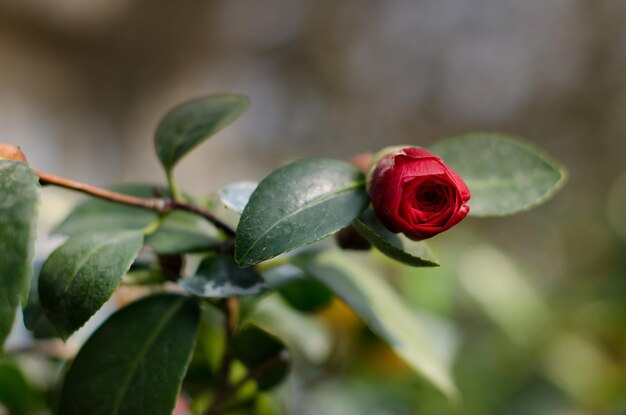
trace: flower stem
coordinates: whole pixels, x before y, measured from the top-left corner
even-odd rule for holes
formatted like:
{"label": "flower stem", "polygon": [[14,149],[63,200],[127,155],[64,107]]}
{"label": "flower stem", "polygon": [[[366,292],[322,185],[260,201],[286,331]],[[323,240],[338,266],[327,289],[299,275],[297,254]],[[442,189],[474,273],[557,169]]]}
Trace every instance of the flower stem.
{"label": "flower stem", "polygon": [[213,224],[217,228],[224,232],[228,237],[233,237],[237,234],[234,229],[207,210],[198,206],[178,200],[175,197],[171,198],[158,198],[146,199],[111,191],[46,173],[35,170],[34,171],[39,177],[40,185],[52,185],[73,190],[116,203],[128,205],[153,211],[162,214],[170,213],[175,210],[187,211],[202,217]]}

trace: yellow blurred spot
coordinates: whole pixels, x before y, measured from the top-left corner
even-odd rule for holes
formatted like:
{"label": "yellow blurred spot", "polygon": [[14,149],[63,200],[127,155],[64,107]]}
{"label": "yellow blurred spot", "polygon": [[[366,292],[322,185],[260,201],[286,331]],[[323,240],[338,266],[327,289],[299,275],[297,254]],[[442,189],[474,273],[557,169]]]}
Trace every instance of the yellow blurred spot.
{"label": "yellow blurred spot", "polygon": [[359,317],[343,302],[337,299],[333,299],[332,303],[327,307],[321,311],[320,310],[319,316],[327,321],[330,326],[341,331],[349,331],[360,327],[364,324]]}

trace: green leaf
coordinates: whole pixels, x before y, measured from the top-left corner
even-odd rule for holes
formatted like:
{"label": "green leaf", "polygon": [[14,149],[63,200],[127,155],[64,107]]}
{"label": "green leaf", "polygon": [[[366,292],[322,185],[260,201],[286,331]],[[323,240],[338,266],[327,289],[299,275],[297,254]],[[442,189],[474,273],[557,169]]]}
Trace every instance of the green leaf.
{"label": "green leaf", "polygon": [[354,224],[357,231],[381,252],[391,258],[408,265],[419,267],[435,267],[439,265],[425,243],[413,241],[401,234],[395,234],[387,229],[377,218],[372,208],[366,210]]}
{"label": "green leaf", "polygon": [[35,273],[31,282],[30,292],[27,305],[23,310],[23,319],[25,327],[30,331],[34,338],[41,339],[57,338],[58,334],[46,316],[39,299],[38,284],[39,275],[42,264],[38,261],[36,263],[36,268],[40,268]]}
{"label": "green leaf", "polygon": [[69,369],[62,386],[57,413],[65,415],[114,415],[129,414],[170,415],[173,409],[194,348],[200,313],[198,303],[191,298],[173,294],[161,294],[142,299],[116,312],[87,340]]}
{"label": "green leaf", "polygon": [[[70,236],[88,232],[104,232],[118,230],[137,230],[146,228],[158,219],[158,215],[154,212],[140,208],[111,202],[100,199],[92,198],[78,205],[53,232]],[[161,186],[146,184],[125,184],[110,187],[110,190],[137,197],[148,198],[154,197],[154,188],[165,194],[168,192]]]}
{"label": "green leaf", "polygon": [[66,338],[88,321],[94,313],[100,309],[113,293],[138,254],[143,242],[143,233],[139,231],[119,231],[115,232],[86,234],[73,237],[52,253],[43,266],[39,279],[39,297],[47,317],[62,337]]}
{"label": "green leaf", "polygon": [[11,362],[3,362],[0,366],[0,403],[13,415],[26,415],[36,413],[42,413],[36,408],[43,403],[42,396],[30,383],[18,366]]}
{"label": "green leaf", "polygon": [[158,157],[166,171],[170,172],[180,159],[195,147],[236,119],[247,109],[249,101],[246,97],[232,94],[222,94],[209,96],[186,102],[176,107],[166,114],[157,128],[155,136],[155,146]]}
{"label": "green leaf", "polygon": [[[70,236],[84,233],[103,232],[118,230],[143,230],[158,220],[158,215],[153,211],[98,199],[89,199],[76,207],[53,232]],[[161,225],[158,230],[146,236],[146,243],[154,248],[158,253],[171,254],[206,251],[217,239],[217,230],[204,219],[192,213],[175,211],[169,214]],[[165,196],[169,196],[169,191],[161,186],[149,184],[125,184],[110,187],[111,190],[132,196],[144,198],[153,198],[155,189]]]}
{"label": "green leaf", "polygon": [[176,211],[169,214],[157,231],[146,236],[146,243],[155,249],[155,251],[161,254],[174,254],[203,252],[207,251],[217,242],[218,238],[217,230],[207,221],[197,215],[186,212]]}
{"label": "green leaf", "polygon": [[263,277],[269,284],[273,288],[277,290],[281,297],[293,308],[305,312],[314,312],[328,305],[333,300],[333,294],[329,289],[318,281],[307,276],[303,270],[291,264],[287,264],[276,267],[273,267],[266,270],[262,273]]}
{"label": "green leaf", "polygon": [[309,158],[292,163],[273,172],[262,181],[252,195],[243,213],[237,229],[237,235],[235,247],[235,258],[238,264],[243,267],[253,265],[299,247],[315,242],[336,232],[349,225],[359,216],[369,202],[369,198],[365,190],[364,175],[348,164],[337,160],[318,158]]}
{"label": "green leaf", "polygon": [[530,209],[544,202],[564,185],[567,176],[565,168],[549,156],[521,140],[504,135],[481,133],[465,135],[440,142],[429,149],[439,157],[463,178],[470,190],[471,194],[469,215],[484,217],[509,215]]}
{"label": "green leaf", "polygon": [[511,259],[497,249],[488,245],[476,244],[463,253],[458,265],[459,271],[457,277],[463,287],[472,298],[476,300],[483,309],[486,315],[496,324],[521,348],[535,345],[549,333],[554,331],[555,319],[546,301],[539,292]]}
{"label": "green leaf", "polygon": [[194,295],[205,298],[220,298],[244,296],[257,295],[269,289],[269,287],[257,272],[252,269],[242,269],[238,267],[230,257],[218,254],[212,254],[202,261],[194,277],[180,281],[181,285],[189,292]]}
{"label": "green leaf", "polygon": [[26,307],[33,269],[32,265],[38,213],[39,195],[39,181],[37,176],[26,164],[11,160],[0,160],[0,299],[0,350],[10,332],[15,318],[15,314],[20,302]]}
{"label": "green leaf", "polygon": [[233,341],[233,350],[235,357],[241,361],[249,370],[254,379],[256,380],[259,390],[267,390],[278,384],[287,374],[289,370],[290,362],[288,351],[284,343],[277,338],[271,335],[253,324],[249,324],[236,332]]}
{"label": "green leaf", "polygon": [[218,190],[218,194],[225,207],[240,214],[243,212],[252,194],[257,187],[259,183],[248,181],[241,181],[228,184]]}
{"label": "green leaf", "polygon": [[302,357],[312,364],[321,365],[331,354],[333,347],[331,331],[324,321],[313,316],[294,311],[275,295],[271,295],[264,299],[255,309],[249,320],[257,326],[285,342],[294,356],[294,363],[297,367],[297,358]]}
{"label": "green leaf", "polygon": [[426,329],[414,313],[390,287],[386,282],[364,265],[359,264],[359,258],[339,251],[325,251],[318,254],[303,254],[292,258],[292,262],[301,267],[308,273],[322,282],[347,303],[356,313],[360,315],[373,331],[385,339],[401,358],[415,370],[420,373],[449,397],[454,399],[458,394],[452,379],[449,365],[444,355],[429,337]]}

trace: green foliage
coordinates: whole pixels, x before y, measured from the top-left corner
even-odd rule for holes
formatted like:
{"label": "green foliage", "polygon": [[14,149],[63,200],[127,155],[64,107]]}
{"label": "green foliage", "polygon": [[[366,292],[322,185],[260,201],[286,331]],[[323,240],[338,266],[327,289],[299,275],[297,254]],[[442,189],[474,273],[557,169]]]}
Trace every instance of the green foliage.
{"label": "green foliage", "polygon": [[39,279],[39,298],[48,318],[61,336],[66,338],[83,325],[108,300],[119,284],[123,276],[129,269],[141,248],[143,241],[143,233],[139,231],[116,231],[118,232],[85,234],[73,237],[52,253],[43,266]]}
{"label": "green foliage", "polygon": [[266,298],[257,306],[248,321],[285,342],[294,357],[294,367],[299,363],[295,361],[299,356],[303,360],[319,366],[328,359],[333,347],[330,329],[325,322],[309,314],[304,314],[296,311],[278,296],[273,295]]}
{"label": "green foliage", "polygon": [[253,265],[299,247],[315,242],[336,232],[352,223],[366,207],[368,200],[364,182],[364,175],[346,163],[337,160],[318,158],[309,158],[292,163],[273,172],[262,181],[252,195],[242,215],[237,231],[235,250],[235,260],[242,267]]}
{"label": "green foliage", "polygon": [[[149,227],[158,220],[158,214],[149,210],[98,199],[90,199],[77,206],[54,231],[57,233],[71,236],[84,233],[97,232],[106,232],[116,230],[143,230]],[[217,233],[214,227],[198,216],[188,212],[176,211],[167,215],[156,231],[150,233],[145,239],[146,244],[152,246],[157,252],[165,254],[173,254],[185,252],[198,252],[207,251],[212,244],[216,242]],[[147,199],[155,197],[155,192],[168,197],[170,192],[162,186],[147,184],[124,184],[110,187],[109,189],[123,194]]]}
{"label": "green foliage", "polygon": [[244,296],[257,295],[265,291],[269,288],[266,283],[257,272],[252,269],[240,269],[234,262],[232,258],[224,255],[212,254],[202,261],[194,277],[181,281],[181,284],[187,291],[196,296],[206,298],[220,298]]}
{"label": "green foliage", "polygon": [[[435,267],[439,265],[425,244],[387,230],[369,206],[364,174],[343,161],[321,158],[299,160],[274,171],[260,182],[234,182],[216,192],[225,208],[242,214],[235,233],[220,215],[226,212],[179,193],[171,171],[187,153],[239,116],[247,108],[247,98],[226,93],[187,102],[167,114],[156,131],[156,152],[167,174],[170,189],[152,185],[118,185],[111,190],[137,198],[130,203],[142,208],[101,200],[87,200],[73,210],[55,231],[70,236],[45,262],[24,319],[36,338],[50,335],[50,322],[65,339],[91,318],[122,284],[149,285],[151,290],[183,292],[148,296],[114,313],[85,343],[66,373],[58,402],[59,414],[171,414],[182,386],[196,413],[275,413],[277,407],[266,393],[285,379],[293,363],[303,379],[318,371],[306,366],[321,364],[351,344],[333,344],[334,327],[349,323],[350,311],[337,315],[341,300],[370,327],[365,336],[359,323],[359,334],[373,344],[382,340],[406,365],[429,382],[451,399],[457,396],[456,382],[452,379],[451,366],[458,341],[457,332],[439,318],[409,308],[389,283],[399,275],[376,274],[378,264],[363,253],[345,254],[322,245],[320,250],[306,247],[351,225],[378,250],[396,262],[415,267]],[[472,193],[470,213],[475,216],[501,216],[523,211],[542,203],[563,185],[566,171],[546,155],[515,139],[491,134],[471,134],[439,143],[431,149],[464,178]],[[38,177],[26,164],[0,159],[0,297],[0,344],[8,335],[19,303],[26,304],[30,276],[38,197]],[[536,337],[553,325],[551,314],[542,301],[504,261],[490,251],[474,250],[464,269],[447,271],[460,277],[461,285],[484,309],[486,314],[519,344],[531,349]],[[0,399],[13,413],[28,413],[34,393],[12,367],[0,365]],[[574,333],[550,344],[549,355],[561,356],[571,346],[585,352],[589,362],[597,358],[594,345]],[[579,394],[580,385],[568,383],[568,366],[558,364],[546,365],[546,374],[571,394]],[[595,380],[612,371],[608,362],[593,376]],[[377,351],[367,355],[368,363],[375,363]],[[379,393],[366,402],[376,402],[384,396]],[[401,406],[394,403],[383,407],[393,411]],[[199,262],[194,274],[186,274]],[[489,273],[480,270],[496,265]],[[153,249],[141,251],[144,243]]]}
{"label": "green foliage", "polygon": [[236,357],[247,367],[250,372],[250,376],[255,379],[260,390],[267,390],[277,385],[287,375],[289,368],[289,356],[286,347],[283,342],[253,324],[248,324],[237,332],[233,340],[233,351]]}
{"label": "green foliage", "polygon": [[168,214],[155,232],[146,235],[145,242],[157,252],[161,254],[173,254],[206,252],[217,242],[218,238],[216,229],[206,221],[193,214],[186,212],[176,211]]}
{"label": "green foliage", "polygon": [[247,181],[240,181],[231,183],[219,189],[218,194],[225,207],[240,214],[243,212],[252,194],[257,187],[259,183]]}
{"label": "green foliage", "polygon": [[0,364],[0,404],[4,405],[12,415],[29,415],[37,412],[37,407],[41,402],[41,397],[39,392],[28,380],[17,365],[11,362],[4,362]]}
{"label": "green foliage", "polygon": [[39,183],[38,178],[26,164],[16,161],[1,159],[0,164],[0,299],[0,349],[4,343],[11,329],[19,303],[26,307],[33,269],[32,265],[39,199]]}
{"label": "green foliage", "polygon": [[39,339],[55,338],[59,336],[56,330],[48,320],[39,299],[38,288],[38,274],[36,273],[32,281],[29,298],[27,306],[23,310],[24,326],[30,331],[34,338]]}
{"label": "green foliage", "polygon": [[181,384],[192,354],[200,315],[198,305],[194,299],[173,294],[163,294],[144,298],[118,311],[91,336],[82,348],[65,376],[59,402],[58,413],[66,415],[102,414],[110,415],[135,414],[168,415],[172,413]]}
{"label": "green foliage", "polygon": [[[59,234],[70,236],[90,232],[104,232],[118,230],[139,230],[147,227],[157,220],[158,214],[152,211],[99,199],[90,199],[78,205],[53,231]],[[154,191],[164,192],[166,190],[161,186],[146,184],[123,184],[109,187],[110,190],[127,195],[144,198],[154,197]]]}
{"label": "green foliage", "polygon": [[566,171],[560,164],[544,153],[517,139],[508,136],[496,134],[476,133],[445,140],[431,147],[430,150],[437,155],[463,178],[471,192],[469,215],[484,217],[509,215],[530,209],[544,202],[564,185],[566,177]]}
{"label": "green foliage", "polygon": [[425,243],[413,241],[401,234],[395,234],[384,227],[376,217],[373,209],[367,209],[353,225],[359,232],[364,237],[375,247],[381,252],[391,258],[408,265],[419,267],[433,267],[439,265]]}
{"label": "green foliage", "polygon": [[276,289],[283,299],[293,308],[305,312],[311,312],[319,310],[330,303],[333,299],[333,295],[331,291],[318,281],[309,277],[302,269],[290,264],[286,264],[277,267],[273,267],[263,272],[263,277],[269,284],[272,288]]}
{"label": "green foliage", "polygon": [[186,102],[167,113],[160,123],[155,134],[155,146],[158,157],[166,171],[170,172],[180,159],[184,157],[189,151],[239,117],[248,107],[248,98],[239,95],[227,94],[210,96]]}
{"label": "green foliage", "polygon": [[346,254],[341,254],[337,251],[325,251],[318,254],[297,256],[291,261],[304,268],[306,272],[325,284],[339,297],[345,301],[369,326],[372,330],[386,340],[399,356],[452,399],[458,395],[452,379],[449,365],[411,309],[406,306],[398,295],[378,276]]}

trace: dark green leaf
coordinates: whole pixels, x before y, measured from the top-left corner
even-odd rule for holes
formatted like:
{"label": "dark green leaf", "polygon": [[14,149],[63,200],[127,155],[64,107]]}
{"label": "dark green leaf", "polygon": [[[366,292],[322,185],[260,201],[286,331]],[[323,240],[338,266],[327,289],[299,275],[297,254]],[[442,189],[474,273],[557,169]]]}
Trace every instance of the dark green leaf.
{"label": "dark green leaf", "polygon": [[171,414],[194,348],[200,313],[197,302],[191,298],[173,294],[161,294],[142,299],[119,311],[109,318],[88,340],[82,348],[68,371],[61,390],[58,413],[65,415],[143,415],[167,415]]}
{"label": "dark green leaf", "polygon": [[273,267],[266,270],[262,273],[263,277],[269,284],[272,288],[276,289],[286,302],[294,308],[301,311],[308,312],[316,311],[332,302],[333,295],[328,288],[318,281],[307,276],[303,270],[291,264],[286,264],[277,267]]}
{"label": "dark green leaf", "polygon": [[358,263],[358,258],[340,251],[325,251],[317,254],[302,254],[291,259],[295,264],[300,266],[309,274],[325,284],[367,322],[370,328],[388,342],[391,347],[413,368],[450,397],[455,397],[457,392],[451,377],[449,365],[444,356],[437,348],[435,343],[430,339],[424,326],[416,316],[414,311],[407,307],[401,299],[386,282],[368,268]]}
{"label": "dark green leaf", "polygon": [[348,164],[337,160],[318,158],[309,158],[292,163],[273,172],[262,181],[252,195],[243,213],[237,229],[237,236],[235,250],[235,259],[240,266],[250,266],[301,246],[315,242],[338,231],[353,222],[365,208],[369,200],[364,184],[364,175]]}
{"label": "dark green leaf", "polygon": [[39,269],[35,274],[32,280],[28,303],[23,312],[24,325],[32,334],[37,339],[45,339],[58,337],[58,334],[46,316],[39,299],[38,289],[38,277],[42,264],[37,261],[36,264]]}
{"label": "dark green leaf", "polygon": [[278,289],[279,293],[289,305],[298,310],[306,312],[314,312],[328,305],[333,300],[333,294],[328,288],[316,280],[308,278],[304,278],[290,283]]}
{"label": "dark green leaf", "polygon": [[522,141],[505,135],[477,133],[446,140],[435,145],[429,149],[436,154],[463,178],[471,192],[469,215],[485,217],[490,216],[504,216],[530,209],[544,202],[564,185],[566,177],[566,171],[560,164],[544,153]]}
{"label": "dark green leaf", "polygon": [[233,350],[235,357],[241,361],[249,370],[256,381],[260,390],[267,390],[278,384],[287,374],[289,370],[289,355],[286,346],[278,339],[253,324],[248,324],[236,333],[233,339]]}
{"label": "dark green leaf", "polygon": [[201,98],[183,103],[166,114],[158,126],[155,136],[155,146],[157,154],[166,171],[170,172],[180,159],[195,147],[233,121],[237,118],[247,109],[249,101],[246,97],[232,94],[221,94]]}
{"label": "dark green leaf", "polygon": [[181,285],[188,291],[194,295],[206,298],[221,298],[256,295],[265,291],[270,288],[257,272],[252,269],[242,269],[238,267],[230,257],[217,254],[213,254],[204,259],[200,265],[194,277],[187,279],[181,281]]}
{"label": "dark green leaf", "polygon": [[0,349],[4,343],[11,330],[17,309],[20,302],[26,307],[33,269],[32,264],[38,212],[39,194],[39,181],[37,176],[26,164],[11,160],[0,160],[0,299]]}
{"label": "dark green leaf", "polygon": [[324,320],[295,311],[276,295],[270,295],[265,298],[255,307],[254,311],[247,320],[262,329],[284,341],[292,353],[294,365],[298,364],[297,358],[304,358],[306,362],[320,365],[327,359],[332,352],[333,347],[332,334],[330,329]]}
{"label": "dark green leaf", "polygon": [[19,368],[13,363],[9,362],[0,363],[0,403],[9,410],[11,415],[29,415],[34,413],[38,413],[37,406],[43,403],[39,393],[30,383]]}
{"label": "dark green leaf", "polygon": [[225,207],[236,212],[242,214],[252,194],[258,185],[258,183],[249,181],[240,181],[238,182],[231,183],[219,189],[218,194],[222,201]]}
{"label": "dark green leaf", "polygon": [[112,295],[139,252],[143,242],[143,233],[139,231],[119,231],[115,232],[86,234],[73,237],[52,253],[43,266],[39,279],[39,297],[47,317],[62,337],[66,338],[83,325]]}
{"label": "dark green leaf", "polygon": [[413,241],[401,234],[395,234],[388,230],[377,218],[372,209],[367,209],[353,225],[359,232],[365,238],[382,253],[398,261],[408,265],[420,267],[428,267],[439,266],[432,254],[425,243]]}

